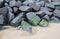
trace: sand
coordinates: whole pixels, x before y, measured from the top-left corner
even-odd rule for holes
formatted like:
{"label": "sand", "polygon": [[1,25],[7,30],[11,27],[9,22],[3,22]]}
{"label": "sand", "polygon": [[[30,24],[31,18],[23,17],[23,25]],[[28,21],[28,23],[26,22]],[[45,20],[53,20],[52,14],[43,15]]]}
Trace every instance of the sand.
{"label": "sand", "polygon": [[2,31],[0,31],[0,39],[60,39],[60,24],[58,23],[49,23],[49,26],[47,27],[42,27],[36,26],[38,27],[33,27],[32,33],[33,32],[32,34],[31,34],[22,30],[16,30],[16,28],[12,27],[11,27],[8,29],[6,29]]}

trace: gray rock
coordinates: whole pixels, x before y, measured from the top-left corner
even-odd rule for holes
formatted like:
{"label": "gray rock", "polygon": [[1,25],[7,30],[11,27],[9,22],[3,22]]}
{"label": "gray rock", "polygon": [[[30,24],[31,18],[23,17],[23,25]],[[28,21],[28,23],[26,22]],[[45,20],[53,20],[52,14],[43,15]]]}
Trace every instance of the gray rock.
{"label": "gray rock", "polygon": [[45,3],[45,6],[51,8],[55,8],[55,6],[53,4],[49,3]]}
{"label": "gray rock", "polygon": [[4,0],[0,0],[0,8],[2,5]]}
{"label": "gray rock", "polygon": [[18,11],[18,8],[17,7],[13,7],[13,11],[16,12]]}
{"label": "gray rock", "polygon": [[54,8],[51,8],[45,7],[49,12],[53,12],[54,10]]}
{"label": "gray rock", "polygon": [[20,14],[11,21],[10,25],[14,26],[18,26],[21,21],[22,21],[23,17],[23,14],[25,13],[22,13]]}
{"label": "gray rock", "polygon": [[38,25],[39,21],[41,20],[35,13],[31,12],[30,12],[26,14],[28,20],[34,25]]}
{"label": "gray rock", "polygon": [[48,15],[45,15],[43,18],[49,21],[50,19]]}
{"label": "gray rock", "polygon": [[56,23],[60,22],[60,20],[59,19],[55,17],[51,17],[50,21],[54,23]]}
{"label": "gray rock", "polygon": [[5,16],[6,16],[8,11],[7,7],[2,7],[4,8],[0,8],[0,14],[4,15]]}
{"label": "gray rock", "polygon": [[11,7],[7,6],[9,12],[12,12],[13,11]]}
{"label": "gray rock", "polygon": [[40,9],[40,5],[38,5],[34,2],[35,3],[30,3],[29,6],[35,10],[38,11]]}
{"label": "gray rock", "polygon": [[8,3],[4,3],[5,7],[9,6]]}
{"label": "gray rock", "polygon": [[44,7],[45,3],[44,1],[39,1],[41,2],[36,2],[36,4],[42,6],[40,7]]}
{"label": "gray rock", "polygon": [[42,11],[47,15],[51,16],[52,14],[52,13],[48,11],[48,9],[44,7],[45,8],[41,8],[41,12]]}
{"label": "gray rock", "polygon": [[17,7],[20,7],[22,3],[19,1],[17,1],[16,4]]}
{"label": "gray rock", "polygon": [[30,11],[31,8],[28,6],[22,6],[18,8],[20,9],[18,10],[25,11]]}
{"label": "gray rock", "polygon": [[15,17],[13,13],[9,12],[8,14],[9,22]]}
{"label": "gray rock", "polygon": [[19,30],[23,28],[19,25],[17,28],[17,30]]}
{"label": "gray rock", "polygon": [[50,1],[48,0],[40,0],[38,1],[43,1],[47,3]]}
{"label": "gray rock", "polygon": [[52,0],[48,0],[50,4],[52,1]]}
{"label": "gray rock", "polygon": [[42,18],[45,14],[43,11],[40,11],[36,13],[38,16]]}
{"label": "gray rock", "polygon": [[27,5],[25,6],[29,5],[29,0],[28,2],[27,0],[23,2],[23,5]]}
{"label": "gray rock", "polygon": [[32,26],[28,23],[26,21],[22,21],[21,24],[22,29],[25,31],[32,33]]}
{"label": "gray rock", "polygon": [[9,2],[9,6],[12,7],[16,6],[16,2],[17,1],[13,0]]}
{"label": "gray rock", "polygon": [[60,0],[52,0],[52,2],[59,2]]}
{"label": "gray rock", "polygon": [[4,8],[0,8],[0,15],[3,15],[4,19],[1,20],[4,20],[4,25],[7,24],[8,24],[8,18],[7,14],[8,16],[8,11],[7,7],[2,7]]}
{"label": "gray rock", "polygon": [[4,25],[4,16],[2,15],[0,15],[0,25]]}
{"label": "gray rock", "polygon": [[39,23],[40,26],[43,27],[47,27],[48,25],[48,21],[44,19],[42,19]]}
{"label": "gray rock", "polygon": [[56,10],[58,9],[54,10],[53,14],[55,15],[53,16],[56,16],[60,18],[60,10]]}
{"label": "gray rock", "polygon": [[60,6],[60,2],[51,2],[52,4],[56,6]]}
{"label": "gray rock", "polygon": [[56,9],[60,10],[60,6],[55,6]]}
{"label": "gray rock", "polygon": [[7,2],[13,1],[11,0],[4,0]]}
{"label": "gray rock", "polygon": [[17,0],[23,2],[26,0]]}
{"label": "gray rock", "polygon": [[34,2],[34,0],[27,0],[23,2],[23,5],[29,5],[29,4]]}

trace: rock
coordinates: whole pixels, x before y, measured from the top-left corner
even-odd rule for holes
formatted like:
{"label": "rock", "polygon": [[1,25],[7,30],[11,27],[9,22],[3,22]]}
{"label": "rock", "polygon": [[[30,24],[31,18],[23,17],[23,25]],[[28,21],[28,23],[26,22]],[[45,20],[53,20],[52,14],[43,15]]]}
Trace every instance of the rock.
{"label": "rock", "polygon": [[40,9],[40,5],[38,5],[34,2],[35,3],[30,3],[29,6],[35,10],[38,11]]}
{"label": "rock", "polygon": [[17,28],[17,30],[19,30],[23,28],[19,25]]}
{"label": "rock", "polygon": [[17,1],[16,4],[17,7],[20,7],[22,3],[19,1]]}
{"label": "rock", "polygon": [[9,2],[9,6],[12,7],[16,6],[16,2],[17,1],[13,0]]}
{"label": "rock", "polygon": [[41,18],[46,14],[42,11],[40,11],[36,13],[40,18]]}
{"label": "rock", "polygon": [[7,2],[13,1],[11,0],[4,0]]}
{"label": "rock", "polygon": [[56,9],[60,10],[60,6],[55,6]]}
{"label": "rock", "polygon": [[17,7],[13,7],[13,11],[16,13],[18,10],[18,8]]}
{"label": "rock", "polygon": [[22,21],[21,24],[22,29],[25,31],[32,33],[32,26],[28,23],[26,21]]}
{"label": "rock", "polygon": [[41,20],[35,13],[31,12],[30,12],[26,14],[28,20],[34,25],[38,25],[39,21]]}
{"label": "rock", "polygon": [[45,2],[43,1],[39,1],[41,2],[36,2],[36,4],[41,6],[42,7],[46,6],[45,5]]}
{"label": "rock", "polygon": [[17,0],[23,2],[27,0]]}
{"label": "rock", "polygon": [[48,25],[48,21],[44,19],[42,19],[39,23],[39,25],[43,27],[47,27]]}
{"label": "rock", "polygon": [[52,2],[59,2],[60,0],[52,0]]}
{"label": "rock", "polygon": [[13,13],[9,12],[8,14],[9,22],[10,24],[11,20],[13,20],[14,16],[15,17]]}
{"label": "rock", "polygon": [[1,7],[4,1],[5,0],[0,0],[0,7]]}
{"label": "rock", "polygon": [[48,15],[45,15],[43,18],[49,21],[50,19]]}
{"label": "rock", "polygon": [[57,23],[60,21],[59,19],[55,17],[51,17],[50,21],[51,20],[52,21],[50,22]]}
{"label": "rock", "polygon": [[9,6],[8,3],[4,3],[5,7]]}
{"label": "rock", "polygon": [[53,8],[54,10],[55,6],[53,4],[49,3],[45,3],[45,6],[49,8]]}
{"label": "rock", "polygon": [[27,0],[23,2],[23,5],[27,5],[25,6],[29,5],[29,0],[28,2]]}
{"label": "rock", "polygon": [[43,1],[47,3],[50,1],[48,0],[40,0],[38,1]]}
{"label": "rock", "polygon": [[0,25],[4,25],[4,16],[2,15],[0,15]]}
{"label": "rock", "polygon": [[0,8],[0,14],[4,15],[5,16],[6,16],[8,11],[7,7],[2,7],[4,8]]}
{"label": "rock", "polygon": [[2,7],[4,8],[0,8],[0,15],[3,15],[1,16],[2,20],[3,22],[4,20],[4,25],[8,24],[8,18],[7,14],[8,16],[8,11],[7,7]]}
{"label": "rock", "polygon": [[47,3],[51,2],[51,0],[42,0],[45,1]]}
{"label": "rock", "polygon": [[48,0],[50,4],[52,1],[52,0]]}
{"label": "rock", "polygon": [[52,4],[56,6],[60,6],[60,2],[51,2]]}
{"label": "rock", "polygon": [[19,10],[24,11],[30,11],[31,8],[28,6],[21,6],[20,5]]}
{"label": "rock", "polygon": [[53,12],[55,8],[51,8],[45,7],[49,12]]}
{"label": "rock", "polygon": [[10,25],[18,27],[16,26],[19,26],[19,24],[22,20],[23,18],[23,14],[25,13],[22,13],[20,14],[11,21]]}
{"label": "rock", "polygon": [[58,16],[56,17],[60,18],[60,10],[56,10],[58,9],[54,10],[53,14],[55,15],[53,16]]}
{"label": "rock", "polygon": [[41,12],[42,11],[47,15],[51,16],[52,14],[52,13],[48,11],[48,9],[44,7],[45,8],[41,8]]}
{"label": "rock", "polygon": [[12,12],[13,11],[11,7],[7,6],[9,12]]}
{"label": "rock", "polygon": [[24,5],[28,6],[29,4],[35,2],[32,0],[27,0],[23,2],[23,6]]}

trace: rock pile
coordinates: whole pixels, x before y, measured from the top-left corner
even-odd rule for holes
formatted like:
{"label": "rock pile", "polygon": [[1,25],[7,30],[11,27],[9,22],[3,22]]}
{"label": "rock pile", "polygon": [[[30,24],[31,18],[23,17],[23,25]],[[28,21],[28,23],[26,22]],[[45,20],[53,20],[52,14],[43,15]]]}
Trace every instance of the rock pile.
{"label": "rock pile", "polygon": [[[22,28],[22,29],[26,31],[31,32],[32,28],[32,26],[35,26],[40,25],[42,27],[47,27],[50,21],[51,22],[58,23],[60,20],[60,0],[0,0],[0,25],[10,25],[16,27]],[[20,26],[21,26],[22,27],[20,27]]]}

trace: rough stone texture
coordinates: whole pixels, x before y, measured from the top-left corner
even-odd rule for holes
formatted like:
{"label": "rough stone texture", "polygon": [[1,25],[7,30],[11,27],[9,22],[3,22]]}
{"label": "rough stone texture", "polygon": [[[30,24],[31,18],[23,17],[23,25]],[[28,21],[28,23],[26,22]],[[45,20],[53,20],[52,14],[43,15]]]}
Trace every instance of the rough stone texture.
{"label": "rough stone texture", "polygon": [[34,25],[38,25],[39,21],[41,20],[35,13],[31,12],[26,14],[28,20]]}
{"label": "rough stone texture", "polygon": [[60,5],[60,2],[51,2],[52,4],[56,6]]}
{"label": "rough stone texture", "polygon": [[43,18],[49,21],[50,19],[48,15],[45,15]]}
{"label": "rough stone texture", "polygon": [[16,6],[16,2],[17,1],[13,0],[9,2],[9,6],[12,7]]}
{"label": "rough stone texture", "polygon": [[60,18],[60,10],[57,10],[57,9],[53,12],[54,16],[56,16]]}
{"label": "rough stone texture", "polygon": [[42,19],[39,24],[39,25],[43,27],[47,27],[48,25],[48,21],[47,21],[44,19]]}
{"label": "rough stone texture", "polygon": [[60,20],[59,19],[55,17],[51,17],[51,22],[56,23],[58,23]]}
{"label": "rough stone texture", "polygon": [[16,4],[17,7],[20,7],[22,3],[19,1],[17,1]]}
{"label": "rough stone texture", "polygon": [[42,18],[45,14],[43,11],[40,11],[36,13],[38,16]]}
{"label": "rough stone texture", "polygon": [[4,0],[0,0],[0,8],[2,5]]}
{"label": "rough stone texture", "polygon": [[44,7],[45,8],[41,8],[41,9],[46,15],[50,15],[51,17],[52,13],[50,12]]}
{"label": "rough stone texture", "polygon": [[28,6],[21,6],[20,5],[19,10],[24,11],[29,11],[31,8]]}
{"label": "rough stone texture", "polygon": [[20,14],[12,20],[10,24],[14,26],[18,26],[21,21],[22,21],[23,13]]}
{"label": "rough stone texture", "polygon": [[3,21],[5,25],[6,24],[8,23],[8,19],[7,14],[8,16],[8,11],[6,7],[2,7],[4,8],[0,8],[0,15],[3,15],[1,17],[3,18],[1,22]]}
{"label": "rough stone texture", "polygon": [[59,2],[60,0],[52,0],[52,2]]}
{"label": "rough stone texture", "polygon": [[21,24],[22,29],[25,31],[32,33],[32,26],[27,23],[28,22],[22,21]]}
{"label": "rough stone texture", "polygon": [[17,7],[13,7],[13,11],[16,12],[18,11],[18,8]]}
{"label": "rough stone texture", "polygon": [[4,23],[4,19],[3,15],[0,15],[0,24],[3,25]]}
{"label": "rough stone texture", "polygon": [[40,9],[40,5],[38,5],[35,3],[30,3],[29,6],[35,10],[38,11]]}
{"label": "rough stone texture", "polygon": [[9,22],[15,17],[13,13],[9,12],[8,16],[9,20]]}

